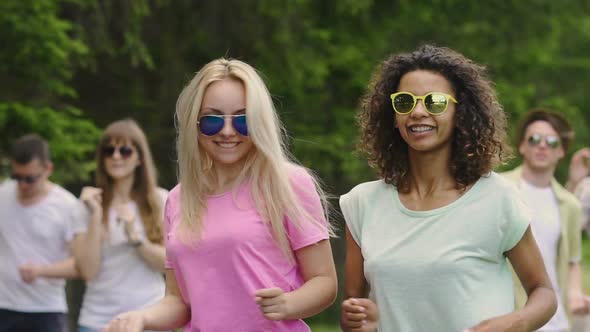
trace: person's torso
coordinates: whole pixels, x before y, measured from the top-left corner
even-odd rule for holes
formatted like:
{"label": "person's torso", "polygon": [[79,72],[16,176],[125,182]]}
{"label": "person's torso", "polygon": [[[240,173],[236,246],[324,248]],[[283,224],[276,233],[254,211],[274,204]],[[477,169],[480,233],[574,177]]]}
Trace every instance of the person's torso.
{"label": "person's torso", "polygon": [[10,181],[0,185],[0,261],[4,267],[0,269],[0,308],[18,311],[31,312],[66,312],[64,285],[64,280],[58,279],[37,278],[32,284],[26,284],[21,278],[18,268],[24,264],[46,265],[67,259],[70,255],[69,250],[69,243],[71,239],[71,214],[72,208],[76,203],[75,197],[61,187],[54,185],[45,198],[30,206],[22,206],[17,199],[16,183]]}
{"label": "person's torso", "polygon": [[[296,263],[285,256],[277,244],[268,225],[260,215],[255,207],[249,192],[249,186],[242,184],[235,195],[230,192],[220,195],[209,197],[203,219],[202,237],[196,245],[186,245],[178,238],[174,226],[168,233],[167,255],[172,262],[181,291],[191,306],[191,322],[185,331],[309,331],[309,327],[301,320],[270,321],[264,317],[255,301],[254,292],[264,288],[278,287],[287,292],[295,290],[303,284],[303,279]],[[178,225],[180,209],[174,209],[171,224]]]}
{"label": "person's torso", "polygon": [[[165,282],[162,273],[150,268],[134,247],[129,244],[125,231],[123,222],[119,221],[115,211],[112,207],[109,211],[108,224],[108,236],[102,241],[100,269],[96,277],[87,283],[79,320],[80,324],[89,327],[101,329],[112,319],[117,315],[121,313],[142,308],[152,304],[161,299],[165,293]],[[133,211],[135,216],[134,226],[143,241],[148,241],[137,206],[134,202],[130,202],[127,207]]]}
{"label": "person's torso", "polygon": [[552,318],[538,331],[564,331],[569,328],[569,324],[567,316],[560,294],[560,285],[558,284],[557,269],[557,256],[559,241],[561,235],[560,214],[557,200],[550,186],[542,188],[532,186],[522,179],[518,185],[525,201],[533,213],[531,225],[531,229],[541,253],[545,266],[558,300],[558,307],[556,312]]}
{"label": "person's torso", "polygon": [[[482,178],[472,188],[456,201],[446,206],[428,211],[412,211],[403,206],[394,187],[377,181],[372,194],[367,194],[358,216],[361,223],[357,240],[363,254],[365,276],[370,286],[370,297],[376,301],[380,312],[379,331],[461,331],[489,318],[511,312],[514,306],[511,275],[504,254],[506,243],[502,222],[506,217],[502,194],[497,192],[494,183],[500,180],[494,173],[490,178]],[[524,234],[525,226],[519,226],[520,237]]]}

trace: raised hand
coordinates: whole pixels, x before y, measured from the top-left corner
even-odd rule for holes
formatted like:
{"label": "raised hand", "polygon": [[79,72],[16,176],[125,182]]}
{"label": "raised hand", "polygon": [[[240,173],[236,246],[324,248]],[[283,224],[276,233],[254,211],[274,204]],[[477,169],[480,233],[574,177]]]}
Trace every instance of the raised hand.
{"label": "raised hand", "polygon": [[584,178],[590,175],[590,148],[584,148],[577,151],[572,157],[569,168],[568,179],[568,189],[573,191],[577,183]]}
{"label": "raised hand", "polygon": [[102,215],[102,189],[88,186],[82,189],[80,196],[80,200],[85,204],[92,214],[98,213]]}
{"label": "raised hand", "polygon": [[123,225],[127,238],[130,243],[134,243],[139,240],[140,237],[139,234],[135,228],[135,222],[136,216],[134,211],[126,204],[120,204],[114,207],[116,212],[118,221],[124,223]]}

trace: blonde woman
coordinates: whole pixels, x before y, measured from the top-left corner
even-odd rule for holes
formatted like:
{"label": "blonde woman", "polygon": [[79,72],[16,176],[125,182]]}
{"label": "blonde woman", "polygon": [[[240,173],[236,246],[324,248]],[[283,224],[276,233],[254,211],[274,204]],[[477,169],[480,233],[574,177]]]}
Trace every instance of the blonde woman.
{"label": "blonde woman", "polygon": [[166,272],[167,293],[164,299],[150,308],[121,315],[112,322],[107,331],[167,330],[185,326],[184,331],[311,331],[301,319],[318,314],[335,300],[337,285],[336,276],[329,239],[330,230],[325,216],[321,194],[314,179],[307,170],[290,161],[285,151],[280,123],[265,84],[254,69],[241,61],[218,59],[204,66],[181,94],[177,104],[179,173],[180,184],[170,192],[165,211],[165,233],[167,253]]}
{"label": "blonde woman", "polygon": [[140,309],[156,302],[164,296],[165,286],[163,277],[165,254],[162,231],[163,208],[167,192],[156,186],[156,172],[145,134],[133,120],[129,119],[113,122],[105,130],[97,148],[96,187],[84,187],[80,198],[87,207],[74,228],[75,235],[73,248],[77,266],[87,284],[79,320],[79,332],[89,332],[100,331],[117,315],[130,310]]}

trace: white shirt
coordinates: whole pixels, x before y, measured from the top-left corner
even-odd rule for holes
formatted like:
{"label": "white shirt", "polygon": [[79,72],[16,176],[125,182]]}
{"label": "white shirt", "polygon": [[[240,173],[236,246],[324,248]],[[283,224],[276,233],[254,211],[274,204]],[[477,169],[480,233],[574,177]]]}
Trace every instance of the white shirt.
{"label": "white shirt", "polygon": [[22,312],[67,312],[63,279],[54,279],[38,278],[31,285],[23,282],[17,267],[27,263],[44,265],[64,260],[70,256],[69,243],[72,238],[72,208],[77,205],[77,199],[70,193],[58,185],[53,184],[48,194],[41,201],[29,206],[22,206],[17,198],[17,185],[15,181],[5,181],[0,187],[0,308]]}
{"label": "white shirt", "polygon": [[[123,224],[117,221],[117,216],[115,210],[111,208],[108,217],[109,237],[102,242],[100,269],[96,277],[87,283],[79,319],[79,325],[99,330],[105,327],[108,322],[121,313],[146,307],[160,300],[165,295],[165,283],[163,274],[150,268],[133,246],[129,245]],[[83,204],[79,203],[80,218],[77,218],[74,228],[75,234],[86,232],[89,219],[88,213]],[[129,206],[136,215],[134,227],[140,235],[142,240],[147,241],[147,239],[137,205],[130,201]],[[162,215],[167,194],[166,190],[162,189],[157,192],[161,199]]]}
{"label": "white shirt", "polygon": [[521,179],[520,187],[524,200],[531,209],[533,216],[531,224],[531,229],[541,253],[543,260],[554,290],[557,296],[558,306],[557,310],[553,317],[538,331],[551,332],[568,330],[569,326],[568,320],[560,294],[560,289],[557,279],[557,254],[561,228],[560,223],[560,215],[556,197],[550,186],[544,187],[536,187]]}

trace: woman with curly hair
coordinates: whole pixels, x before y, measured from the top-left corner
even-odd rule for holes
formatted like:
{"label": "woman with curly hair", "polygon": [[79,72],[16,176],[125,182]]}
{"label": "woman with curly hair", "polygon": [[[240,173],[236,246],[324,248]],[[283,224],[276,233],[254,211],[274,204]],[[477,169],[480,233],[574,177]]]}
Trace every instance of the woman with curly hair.
{"label": "woman with curly hair", "polygon": [[[346,223],[347,244],[345,298],[342,307],[342,326],[345,331],[458,331],[532,331],[542,326],[555,312],[556,300],[540,254],[529,228],[529,214],[513,186],[491,170],[509,156],[510,150],[505,144],[506,118],[483,67],[448,48],[425,45],[411,53],[392,56],[382,64],[364,100],[358,118],[362,129],[360,149],[368,155],[370,165],[378,170],[381,180],[359,184],[339,200]],[[511,272],[506,257],[510,261],[528,294],[528,304],[522,309],[515,312]]]}

